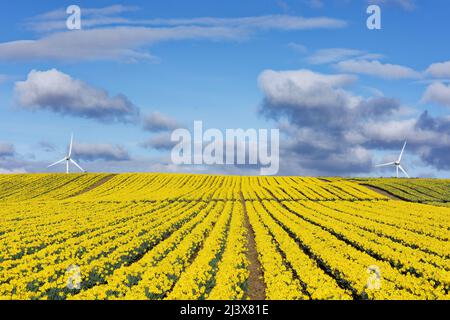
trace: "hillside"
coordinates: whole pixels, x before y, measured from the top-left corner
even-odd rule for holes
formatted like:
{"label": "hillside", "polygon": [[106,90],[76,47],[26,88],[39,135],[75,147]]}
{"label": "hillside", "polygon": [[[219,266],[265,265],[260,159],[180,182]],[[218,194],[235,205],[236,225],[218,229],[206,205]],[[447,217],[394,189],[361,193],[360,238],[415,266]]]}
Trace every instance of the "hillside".
{"label": "hillside", "polygon": [[[325,179],[294,177],[245,177],[148,173],[144,174],[74,174],[0,175],[0,297],[6,299],[306,299],[449,299],[450,271],[449,259],[450,208],[417,203],[422,200],[444,203],[449,199],[445,193],[447,181],[434,180],[424,187],[415,180],[400,182],[409,188],[434,198],[404,198],[409,201],[394,200],[361,184],[369,184],[396,194],[384,185],[391,185],[396,181]],[[74,279],[72,266],[78,270]]]}
{"label": "hillside", "polygon": [[427,203],[442,206],[450,206],[450,180],[444,179],[405,179],[384,178],[380,179],[357,179],[356,181],[363,185],[374,187],[384,191],[395,197],[397,197],[402,200],[421,203]]}

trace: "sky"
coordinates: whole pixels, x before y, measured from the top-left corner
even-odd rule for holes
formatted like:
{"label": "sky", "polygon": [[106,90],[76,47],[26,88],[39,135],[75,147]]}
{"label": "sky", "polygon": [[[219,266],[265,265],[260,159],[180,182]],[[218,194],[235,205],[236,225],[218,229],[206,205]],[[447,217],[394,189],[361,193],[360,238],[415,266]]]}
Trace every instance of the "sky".
{"label": "sky", "polygon": [[[3,5],[0,16],[0,173],[63,172],[64,166],[46,167],[65,156],[70,137],[74,133],[74,159],[88,172],[180,172],[251,175],[260,173],[253,165],[175,165],[170,157],[174,142],[170,141],[170,134],[177,128],[192,128],[195,120],[202,120],[204,128],[280,129],[280,175],[333,176],[393,176],[394,168],[375,168],[377,164],[396,160],[404,143],[408,140],[402,164],[412,177],[450,177],[450,45],[448,39],[450,3],[445,0],[378,0],[168,1],[33,1],[17,0]],[[71,4],[81,7],[81,30],[69,30],[65,24],[69,16],[65,11]],[[381,8],[381,30],[371,30],[366,26],[368,6],[374,4]]]}

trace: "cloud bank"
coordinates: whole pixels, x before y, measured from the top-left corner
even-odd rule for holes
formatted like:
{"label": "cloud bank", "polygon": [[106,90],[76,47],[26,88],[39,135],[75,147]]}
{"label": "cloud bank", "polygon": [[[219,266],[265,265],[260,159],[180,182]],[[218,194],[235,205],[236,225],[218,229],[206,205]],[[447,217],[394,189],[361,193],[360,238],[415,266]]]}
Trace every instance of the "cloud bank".
{"label": "cloud bank", "polygon": [[446,62],[435,63],[430,65],[426,71],[426,73],[430,75],[435,78],[450,78],[450,61],[446,61]]}
{"label": "cloud bank", "polygon": [[180,126],[176,120],[170,117],[159,112],[155,112],[144,117],[142,121],[143,123],[143,129],[150,132],[156,132],[169,131],[174,130],[180,127]]}
{"label": "cloud bank", "polygon": [[10,143],[0,142],[0,159],[4,159],[5,158],[14,156],[15,152],[15,150],[14,145]]}
{"label": "cloud bank", "polygon": [[448,85],[443,84],[445,83],[439,82],[435,82],[430,85],[427,88],[422,98],[422,101],[426,103],[426,102],[433,103],[444,106],[450,108],[450,84]]}
{"label": "cloud bank", "polygon": [[45,34],[35,39],[25,39],[0,43],[0,61],[56,60],[61,61],[102,60],[116,60],[127,61],[146,60],[155,61],[154,57],[147,51],[148,47],[160,42],[190,40],[227,41],[234,41],[246,39],[256,32],[277,31],[290,31],[345,28],[347,23],[343,20],[326,17],[307,17],[287,15],[268,15],[230,18],[208,17],[169,19],[131,19],[121,16],[125,13],[139,9],[132,6],[115,5],[103,8],[81,8],[82,18],[82,30],[67,31],[65,25],[67,15],[64,8],[49,12],[27,19],[24,24],[30,29]]}
{"label": "cloud bank", "polygon": [[433,166],[438,169],[446,169],[450,168],[450,128],[450,118],[440,117],[433,117],[426,111],[419,118],[402,119],[402,105],[396,99],[385,97],[375,97],[365,98],[357,95],[349,90],[351,84],[356,81],[356,77],[345,74],[329,75],[306,70],[280,71],[266,70],[259,75],[259,84],[264,96],[259,112],[266,117],[277,121],[283,135],[281,150],[282,157],[280,163],[282,173],[289,174],[293,172],[326,175],[350,175],[373,172],[374,150],[400,150],[405,139],[409,140],[408,151],[416,153],[425,164]]}
{"label": "cloud bank", "polygon": [[141,142],[141,147],[148,149],[154,149],[160,151],[167,151],[172,149],[176,144],[176,142],[171,141],[171,137],[169,133],[164,133],[153,137],[142,143]]}
{"label": "cloud bank", "polygon": [[417,79],[421,78],[421,74],[411,68],[399,65],[391,64],[386,64],[376,60],[368,61],[370,60],[351,60],[341,61],[335,65],[339,71],[353,73],[370,75],[384,79],[396,80],[403,79]]}
{"label": "cloud bank", "polygon": [[70,76],[55,69],[45,71],[31,71],[25,81],[16,82],[14,89],[18,107],[29,110],[48,110],[55,113],[93,119],[104,122],[134,122],[139,114],[138,108],[132,104],[126,96],[122,95],[111,96],[106,90],[93,87],[80,80],[74,79]]}
{"label": "cloud bank", "polygon": [[104,144],[84,144],[76,143],[73,147],[74,158],[75,157],[80,160],[89,161],[103,160],[108,161],[123,161],[130,160],[130,156],[127,150],[123,147],[118,145]]}

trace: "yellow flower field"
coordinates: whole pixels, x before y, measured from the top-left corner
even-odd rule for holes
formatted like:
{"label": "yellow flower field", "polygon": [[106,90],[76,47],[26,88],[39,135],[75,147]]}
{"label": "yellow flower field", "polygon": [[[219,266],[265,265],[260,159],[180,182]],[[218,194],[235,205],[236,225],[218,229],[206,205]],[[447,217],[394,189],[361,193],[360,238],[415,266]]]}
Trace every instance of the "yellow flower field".
{"label": "yellow flower field", "polygon": [[[172,174],[38,174],[34,175],[0,175],[0,299],[344,299],[449,299],[450,275],[450,208],[391,199],[354,181],[295,177],[250,177]],[[437,185],[436,181],[426,186],[427,190]],[[442,194],[441,188],[434,192]]]}

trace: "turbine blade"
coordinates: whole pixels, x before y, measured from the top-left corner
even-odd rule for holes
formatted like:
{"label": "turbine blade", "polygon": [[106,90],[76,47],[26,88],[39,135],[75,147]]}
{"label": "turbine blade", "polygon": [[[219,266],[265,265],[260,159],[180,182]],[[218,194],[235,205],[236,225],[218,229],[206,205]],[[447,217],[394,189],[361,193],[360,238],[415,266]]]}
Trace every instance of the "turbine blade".
{"label": "turbine blade", "polygon": [[48,168],[52,167],[65,161],[67,159],[63,158],[65,159],[62,159],[52,164],[47,167]]}
{"label": "turbine blade", "polygon": [[395,163],[396,162],[391,162],[389,163],[381,164],[374,166],[376,167],[380,167],[394,165]]}
{"label": "turbine blade", "polygon": [[70,157],[72,153],[73,141],[73,132],[71,136],[69,151],[68,156],[69,157]]}
{"label": "turbine blade", "polygon": [[407,178],[411,178],[410,177],[404,168],[400,165],[399,167],[401,171],[405,174]]}
{"label": "turbine blade", "polygon": [[396,166],[396,175],[398,179],[399,177],[399,166]]}
{"label": "turbine blade", "polygon": [[71,158],[70,161],[71,162],[76,166],[83,172],[84,172],[86,171],[73,160]]}
{"label": "turbine blade", "polygon": [[399,156],[398,161],[399,163],[401,160],[403,155],[407,142],[406,140],[403,146],[402,150]]}

